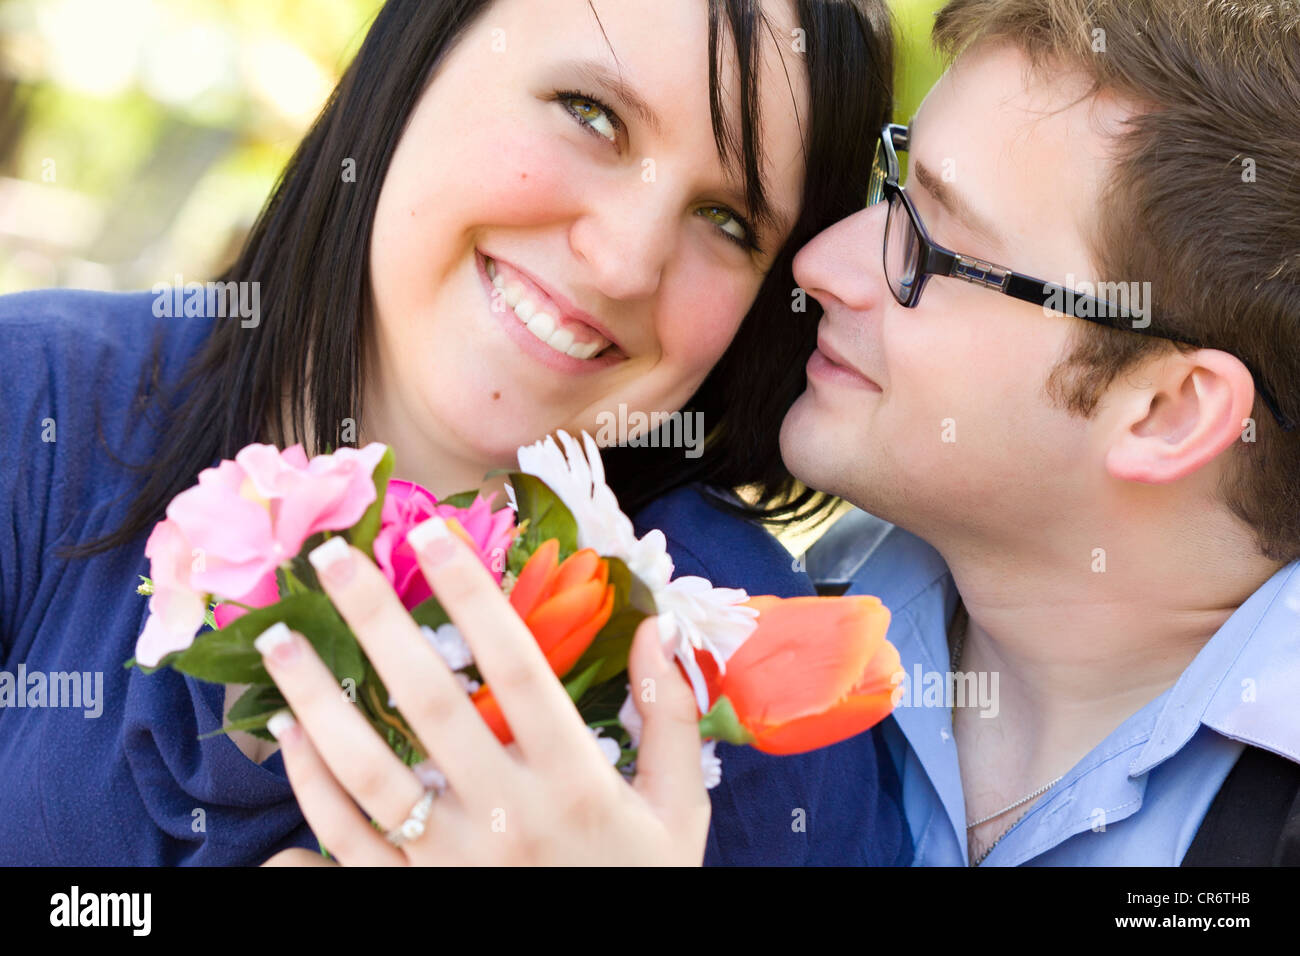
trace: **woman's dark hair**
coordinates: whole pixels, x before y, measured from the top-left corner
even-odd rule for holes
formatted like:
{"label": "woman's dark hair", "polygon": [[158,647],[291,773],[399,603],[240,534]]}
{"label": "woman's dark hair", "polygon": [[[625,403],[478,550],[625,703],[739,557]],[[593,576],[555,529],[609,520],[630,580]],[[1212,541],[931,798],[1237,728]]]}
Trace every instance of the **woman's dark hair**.
{"label": "woman's dark hair", "polygon": [[[119,530],[66,551],[69,557],[87,557],[125,544],[160,520],[171,499],[194,483],[199,472],[254,441],[286,444],[282,401],[287,397],[293,434],[316,436],[310,456],[341,445],[346,419],[360,427],[364,335],[371,318],[368,253],[374,214],[391,157],[434,68],[491,0],[387,0],[331,98],[292,158],[238,257],[220,281],[260,282],[261,323],[254,329],[220,320],[183,377],[165,397],[158,456],[135,469],[147,473]],[[863,206],[877,133],[890,113],[893,63],[892,26],[883,0],[795,0],[801,35],[778,35],[762,15],[761,0],[708,0],[710,29],[710,96],[715,137],[721,157],[741,159],[750,212],[760,219],[767,206],[760,170],[758,73],[765,36],[803,54],[810,79],[806,182],[801,213],[734,341],[682,411],[702,412],[709,432],[701,457],[686,459],[679,448],[613,447],[602,453],[610,486],[629,515],[676,486],[696,481],[722,492],[727,507],[746,516],[779,522],[825,514],[835,501],[798,485],[781,461],[778,439],[781,420],[804,386],[804,365],[814,347],[820,307],[797,292],[791,269],[795,252],[819,231]],[[741,137],[729,136],[718,75],[724,28],[730,31],[740,69]],[[366,173],[344,184],[340,172],[347,158]],[[754,491],[745,501],[727,493],[744,485]]]}

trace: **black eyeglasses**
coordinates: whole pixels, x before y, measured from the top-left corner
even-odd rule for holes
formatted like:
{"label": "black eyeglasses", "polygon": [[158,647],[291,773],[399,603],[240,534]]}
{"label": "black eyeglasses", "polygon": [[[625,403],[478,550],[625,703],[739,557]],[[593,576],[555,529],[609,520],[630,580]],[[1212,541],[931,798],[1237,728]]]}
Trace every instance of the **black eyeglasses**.
{"label": "black eyeglasses", "polygon": [[[1198,348],[1205,347],[1200,343],[1175,334],[1148,332],[1149,319],[1123,305],[1020,273],[997,264],[946,249],[932,241],[907,193],[899,184],[900,166],[897,154],[908,150],[909,130],[905,125],[887,124],[882,128],[870,177],[868,206],[887,199],[889,203],[883,246],[883,262],[887,282],[896,300],[904,307],[916,308],[930,275],[958,278],[1044,308],[1121,331],[1149,334]],[[1296,424],[1283,415],[1271,393],[1260,384],[1260,377],[1253,367],[1238,356],[1253,376],[1257,393],[1283,430],[1292,431]],[[1132,321],[1137,316],[1143,324]]]}

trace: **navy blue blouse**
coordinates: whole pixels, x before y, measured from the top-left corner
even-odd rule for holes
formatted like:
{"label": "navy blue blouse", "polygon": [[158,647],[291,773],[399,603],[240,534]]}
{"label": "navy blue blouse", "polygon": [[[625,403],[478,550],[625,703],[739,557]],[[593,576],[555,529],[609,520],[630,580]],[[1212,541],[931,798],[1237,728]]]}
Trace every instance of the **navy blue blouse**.
{"label": "navy blue blouse", "polygon": [[[118,528],[138,478],[121,464],[148,461],[159,437],[136,398],[157,336],[161,342],[159,379],[173,382],[212,328],[212,318],[155,318],[150,293],[115,294],[51,290],[0,297],[0,396],[4,411],[0,445],[0,531],[0,865],[256,865],[284,847],[318,847],[296,804],[279,753],[258,766],[223,735],[197,739],[221,725],[225,690],[167,670],[149,675],[124,668],[146,616],[147,601],[134,592],[140,574],[148,574],[144,538],[89,560],[63,561],[54,550]],[[714,791],[707,864],[905,864],[910,860],[892,766],[873,731],[816,753],[782,759],[720,744],[724,781]],[[766,531],[718,511],[692,486],[662,497],[637,517],[638,534],[657,526],[665,532],[679,574],[703,574],[716,584],[784,596],[812,593],[808,580]]]}

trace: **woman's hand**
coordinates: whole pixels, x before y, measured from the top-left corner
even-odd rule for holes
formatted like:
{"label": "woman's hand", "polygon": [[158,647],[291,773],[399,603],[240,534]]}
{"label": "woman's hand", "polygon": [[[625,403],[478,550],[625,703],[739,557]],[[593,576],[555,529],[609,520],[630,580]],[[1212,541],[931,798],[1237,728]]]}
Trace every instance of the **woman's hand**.
{"label": "woman's hand", "polygon": [[[390,832],[402,826],[425,793],[425,785],[403,764],[344,695],[328,669],[301,634],[281,631],[280,641],[258,639],[266,666],[298,719],[275,722],[288,775],[307,822],[333,858],[346,865],[568,864],[699,865],[703,858],[711,807],[702,777],[696,708],[688,685],[663,653],[655,618],[646,619],[637,631],[628,668],[643,726],[635,783],[630,787],[610,765],[525,626],[471,549],[434,517],[409,535],[427,580],[468,643],[515,736],[509,751],[500,744],[375,565],[338,536],[311,554],[323,587],[351,628],[432,762],[446,778],[446,789],[432,802],[423,834],[397,847],[369,822],[372,817]],[[319,855],[300,850],[278,853],[267,865],[320,864]]]}

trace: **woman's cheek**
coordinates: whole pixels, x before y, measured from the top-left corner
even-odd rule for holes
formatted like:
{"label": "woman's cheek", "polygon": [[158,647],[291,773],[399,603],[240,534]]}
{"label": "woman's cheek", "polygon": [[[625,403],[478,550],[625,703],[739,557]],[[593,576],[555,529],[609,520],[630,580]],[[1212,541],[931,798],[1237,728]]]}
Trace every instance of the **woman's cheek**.
{"label": "woman's cheek", "polygon": [[664,355],[675,357],[685,365],[698,367],[702,378],[722,356],[739,330],[757,292],[757,284],[740,283],[719,278],[715,271],[703,271],[691,278],[688,274],[682,277],[682,294],[674,297],[661,312],[665,317],[658,328]]}
{"label": "woman's cheek", "polygon": [[[557,135],[545,136],[539,131],[529,133],[505,129],[473,149],[474,162],[457,177],[460,183],[476,183],[476,188],[467,191],[473,198],[468,201],[481,204],[477,218],[483,226],[515,227],[549,225],[577,208],[584,177],[582,168],[575,160],[572,148]],[[485,167],[483,157],[491,157]]]}

